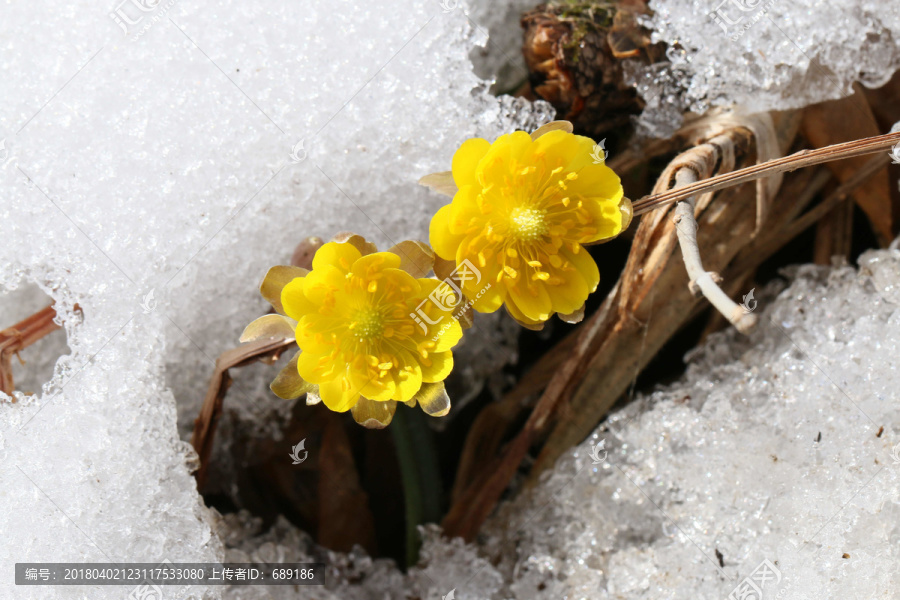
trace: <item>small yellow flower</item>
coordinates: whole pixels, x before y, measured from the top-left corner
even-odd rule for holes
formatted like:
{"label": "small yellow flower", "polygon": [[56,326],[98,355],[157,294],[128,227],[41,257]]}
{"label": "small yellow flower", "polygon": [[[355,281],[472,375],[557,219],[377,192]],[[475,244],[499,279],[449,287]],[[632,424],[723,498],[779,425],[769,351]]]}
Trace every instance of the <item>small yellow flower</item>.
{"label": "small yellow flower", "polygon": [[374,247],[357,235],[344,242],[329,242],[316,251],[310,272],[296,267],[272,267],[261,285],[261,292],[279,314],[262,317],[249,325],[240,339],[244,342],[267,337],[295,337],[300,350],[272,384],[272,390],[281,397],[294,398],[307,393],[307,404],[321,401],[335,412],[351,411],[356,421],[368,427],[383,427],[390,423],[399,401],[414,407],[417,403],[431,416],[444,416],[451,407],[443,383],[453,367],[452,347],[460,340],[463,331],[449,309],[429,300],[429,296],[441,283],[437,279],[421,277],[431,269],[434,259],[430,249],[420,242],[403,242],[385,252],[376,252]]}
{"label": "small yellow flower", "polygon": [[[571,124],[563,121],[551,123],[530,135],[521,131],[499,137],[493,144],[481,138],[466,140],[453,156],[452,171],[424,177],[421,183],[453,197],[452,202],[438,210],[430,225],[430,241],[437,255],[458,265],[466,261],[480,270],[480,283],[470,280],[463,283],[463,290],[479,312],[494,312],[504,303],[512,316],[524,326],[538,328],[555,312],[568,321],[580,320],[586,298],[599,284],[599,269],[583,246],[609,240],[628,227],[632,214],[631,203],[625,196],[618,176],[605,165],[591,138],[571,134]],[[483,281],[491,282],[491,287],[485,291]]]}

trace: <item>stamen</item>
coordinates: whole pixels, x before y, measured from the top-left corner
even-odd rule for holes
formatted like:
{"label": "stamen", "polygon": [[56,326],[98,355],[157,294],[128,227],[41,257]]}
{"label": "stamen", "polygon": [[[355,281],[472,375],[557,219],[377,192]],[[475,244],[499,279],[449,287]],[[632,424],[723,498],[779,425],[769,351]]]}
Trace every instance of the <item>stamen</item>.
{"label": "stamen", "polygon": [[[515,207],[510,215],[510,228],[514,236],[523,241],[533,241],[547,234],[549,229],[546,220],[546,215],[545,211],[533,208]],[[502,240],[502,235],[499,241]]]}

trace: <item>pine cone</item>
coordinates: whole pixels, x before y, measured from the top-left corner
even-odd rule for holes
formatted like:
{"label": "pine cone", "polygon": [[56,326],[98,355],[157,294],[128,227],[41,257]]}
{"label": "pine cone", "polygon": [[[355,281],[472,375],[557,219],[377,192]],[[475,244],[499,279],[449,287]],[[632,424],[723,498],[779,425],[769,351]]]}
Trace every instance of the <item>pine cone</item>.
{"label": "pine cone", "polygon": [[631,58],[651,64],[664,54],[664,44],[651,44],[649,31],[637,24],[637,15],[650,13],[645,0],[628,0],[608,1],[596,0],[592,2],[553,2],[541,5],[523,16],[521,22],[525,31],[523,51],[528,68],[533,91],[555,107],[560,118],[572,121],[577,131],[597,138],[611,129],[628,123],[631,115],[637,114],[643,109],[643,103],[633,88],[623,82],[622,59]]}

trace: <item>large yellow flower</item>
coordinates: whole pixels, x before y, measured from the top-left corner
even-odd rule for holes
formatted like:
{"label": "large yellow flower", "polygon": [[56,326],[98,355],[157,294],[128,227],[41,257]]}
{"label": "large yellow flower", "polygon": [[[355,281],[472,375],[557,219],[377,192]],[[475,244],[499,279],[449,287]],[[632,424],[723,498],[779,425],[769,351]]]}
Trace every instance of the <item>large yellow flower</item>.
{"label": "large yellow flower", "polygon": [[261,292],[279,313],[257,319],[244,331],[241,342],[268,337],[295,337],[300,350],[272,384],[272,390],[281,397],[294,398],[306,393],[308,403],[323,402],[329,409],[339,412],[351,411],[356,421],[369,427],[383,427],[390,423],[399,401],[414,407],[418,402],[426,413],[439,417],[448,413],[450,405],[443,383],[453,366],[452,348],[460,339],[463,331],[447,306],[431,301],[428,296],[443,282],[422,276],[431,269],[434,258],[428,246],[417,242],[404,242],[385,252],[376,252],[374,247],[357,235],[344,242],[329,242],[316,251],[310,271],[296,267],[272,267],[261,285]]}
{"label": "large yellow flower", "polygon": [[[554,312],[570,322],[580,319],[586,298],[599,284],[599,270],[583,246],[612,239],[628,227],[632,214],[631,203],[624,195],[619,178],[604,162],[603,152],[587,137],[574,135],[568,122],[560,121],[549,124],[530,135],[521,131],[499,137],[493,144],[479,138],[467,140],[453,156],[452,171],[428,176],[420,182],[454,198],[437,212],[430,225],[430,241],[437,255],[460,266],[466,261],[480,270],[480,278],[463,282],[463,290],[479,312],[494,312],[504,303],[512,316],[526,327],[539,328]],[[484,281],[492,283],[490,289],[484,289]]]}

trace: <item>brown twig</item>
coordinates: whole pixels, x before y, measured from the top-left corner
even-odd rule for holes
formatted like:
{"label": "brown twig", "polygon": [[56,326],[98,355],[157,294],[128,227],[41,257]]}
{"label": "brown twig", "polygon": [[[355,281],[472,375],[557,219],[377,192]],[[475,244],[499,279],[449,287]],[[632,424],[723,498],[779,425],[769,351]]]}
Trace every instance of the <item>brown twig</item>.
{"label": "brown twig", "polygon": [[657,194],[646,196],[633,203],[635,216],[697,194],[717,191],[743,183],[809,166],[865,155],[887,150],[900,141],[899,132],[828,146],[814,150],[803,150],[788,156],[768,161],[742,169],[707,179],[682,187]]}
{"label": "brown twig", "polygon": [[229,369],[246,365],[261,360],[275,360],[287,349],[296,343],[293,339],[268,339],[248,343],[222,353],[217,359],[214,373],[210,381],[204,401],[199,414],[195,421],[191,442],[200,459],[200,466],[195,475],[199,488],[205,483],[209,462],[218,421],[222,411],[223,402],[231,382]]}
{"label": "brown twig", "polygon": [[[17,355],[22,350],[61,327],[53,321],[58,315],[51,304],[9,328],[0,331],[0,391],[11,396],[15,388],[12,371],[11,360],[13,355]],[[80,310],[77,304],[75,310]]]}
{"label": "brown twig", "polygon": [[[604,322],[612,303],[604,303],[603,307],[584,325],[567,360],[561,365],[541,397],[523,428],[498,457],[494,458],[489,466],[484,469],[478,480],[471,483],[456,499],[442,523],[445,535],[452,538],[460,536],[467,540],[472,540],[483,522],[493,509],[537,435],[543,431],[564,395],[564,390],[574,378],[575,371],[586,363],[596,342],[595,329]],[[617,286],[610,293],[611,298],[616,296]]]}
{"label": "brown twig", "polygon": [[566,362],[576,346],[580,333],[579,329],[573,329],[564,339],[556,343],[552,349],[544,353],[533,365],[529,366],[521,378],[512,389],[505,393],[501,400],[490,404],[480,411],[473,424],[468,429],[465,442],[457,466],[457,471],[451,496],[451,503],[455,503],[473,480],[481,478],[491,467],[485,463],[485,456],[496,456],[511,427],[528,411],[533,409],[541,394],[555,374]]}

